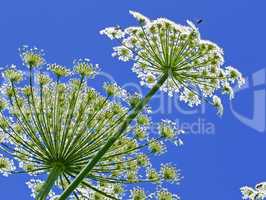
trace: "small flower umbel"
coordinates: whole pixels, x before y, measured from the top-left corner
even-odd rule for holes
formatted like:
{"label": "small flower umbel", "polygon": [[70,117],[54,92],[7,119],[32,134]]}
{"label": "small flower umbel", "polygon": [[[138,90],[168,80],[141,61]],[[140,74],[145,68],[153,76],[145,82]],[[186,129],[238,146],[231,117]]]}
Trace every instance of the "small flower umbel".
{"label": "small flower umbel", "polygon": [[35,47],[31,48],[29,46],[25,45],[19,49],[20,56],[23,62],[23,64],[30,68],[36,68],[41,66],[45,64],[45,60],[43,56],[44,56],[44,51],[39,49]]}
{"label": "small flower umbel", "polygon": [[[112,139],[133,110],[138,106],[142,99],[140,95],[130,94],[115,83],[105,83],[103,87],[107,95],[102,95],[86,84],[87,78],[93,78],[99,72],[99,67],[90,63],[88,59],[75,60],[73,70],[62,65],[56,64],[45,64],[37,61],[43,60],[38,53],[34,54],[35,50],[26,53],[30,55],[25,58],[26,52],[21,57],[29,68],[29,79],[13,65],[9,66],[3,73],[6,82],[1,89],[3,98],[0,99],[0,148],[4,153],[0,155],[0,172],[5,176],[17,173],[25,173],[35,177],[26,183],[32,191],[32,195],[36,200],[56,199],[60,197],[53,191],[65,190],[72,181],[106,144],[108,140]],[[95,165],[92,171],[88,173],[71,195],[69,199],[118,199],[122,197],[124,192],[123,187],[128,184],[149,183],[162,185],[166,183],[177,184],[180,180],[180,175],[178,170],[170,164],[162,165],[161,169],[153,168],[148,155],[158,156],[166,151],[165,142],[171,142],[175,144],[180,138],[181,131],[177,129],[171,121],[163,121],[158,124],[152,123],[146,108],[137,114],[127,125],[126,130],[116,139],[112,145]],[[155,124],[157,128],[156,134],[150,131],[150,126]],[[40,180],[42,174],[49,174],[46,181]],[[36,74],[33,68],[39,66],[41,73]],[[143,171],[146,171],[146,176],[143,176]],[[33,63],[31,59],[37,59]]]}
{"label": "small flower umbel", "polygon": [[217,107],[217,100],[218,96],[214,98],[215,102],[212,102],[211,97],[219,90],[233,98],[233,92],[231,85],[236,82],[240,86],[244,83],[244,79],[239,71],[232,67],[223,68],[223,50],[218,46],[210,41],[201,39],[199,31],[197,27],[189,20],[187,26],[178,24],[165,18],[159,18],[155,20],[151,20],[137,12],[130,11],[134,18],[139,22],[139,26],[129,27],[123,30],[119,27],[112,27],[104,29],[99,33],[107,35],[110,39],[118,39],[120,45],[113,48],[114,51],[112,55],[123,61],[128,61],[132,60],[134,64],[132,69],[137,75],[140,80],[141,85],[145,85],[152,88],[162,76],[167,74],[167,78],[159,89],[166,92],[171,96],[175,93],[179,94],[180,100],[185,102],[191,107],[199,104],[205,101],[209,102],[218,108],[218,114],[222,114],[221,106]]}
{"label": "small flower umbel", "polygon": [[99,72],[99,68],[98,64],[95,65],[91,64],[89,59],[76,59],[78,60],[74,60],[73,65],[74,63],[74,70],[78,73],[83,77],[88,77],[92,78]]}

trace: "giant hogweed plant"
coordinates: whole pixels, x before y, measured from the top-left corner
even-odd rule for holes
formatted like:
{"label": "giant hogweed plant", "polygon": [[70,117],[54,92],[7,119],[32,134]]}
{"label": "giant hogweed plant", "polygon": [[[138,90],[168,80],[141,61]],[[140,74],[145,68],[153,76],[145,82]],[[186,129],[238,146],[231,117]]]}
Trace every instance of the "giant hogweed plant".
{"label": "giant hogweed plant", "polygon": [[[150,88],[146,96],[142,97],[137,94],[130,94],[115,84],[105,83],[106,96],[102,95],[88,85],[86,80],[97,74],[98,69],[97,65],[93,65],[87,60],[75,60],[73,70],[57,64],[45,64],[42,53],[34,49],[22,49],[21,54],[24,65],[29,68],[29,84],[22,82],[23,74],[13,66],[4,72],[4,76],[8,83],[3,87],[4,97],[1,101],[1,149],[12,157],[7,158],[1,155],[0,162],[0,169],[5,175],[24,172],[34,176],[34,180],[27,183],[33,191],[33,196],[37,199],[43,200],[49,198],[62,200],[67,198],[74,199],[122,199],[124,192],[124,187],[129,184],[152,183],[156,185],[156,191],[149,194],[139,187],[132,189],[129,198],[134,200],[151,199],[168,200],[180,198],[164,188],[164,182],[179,183],[181,177],[178,170],[169,163],[162,164],[160,169],[155,169],[150,161],[150,156],[165,152],[165,142],[170,141],[179,146],[183,141],[179,138],[181,131],[176,128],[174,123],[168,120],[164,120],[157,125],[157,134],[151,131],[152,122],[149,116],[148,102],[159,89],[171,95],[176,94],[191,107],[207,102],[216,107],[220,116],[223,112],[223,106],[218,94],[228,94],[230,99],[234,97],[232,84],[242,85],[244,81],[240,72],[231,66],[223,68],[223,50],[212,42],[201,39],[198,29],[193,23],[189,22],[186,26],[177,24],[165,18],[151,20],[137,12],[129,12],[138,20],[138,25],[124,29],[117,26],[104,29],[100,33],[106,35],[111,39],[118,41],[118,46],[114,47],[113,55],[123,61],[130,61],[134,64],[132,69],[140,79],[140,83]],[[52,77],[45,74],[45,70],[36,76],[35,68],[44,68],[46,65],[52,73]],[[42,173],[48,173],[47,181],[40,181],[35,178]],[[51,190],[56,187],[63,191],[62,195],[57,195]],[[21,171],[16,171],[14,163],[18,161]],[[38,81],[38,87],[32,87],[35,76]]]}

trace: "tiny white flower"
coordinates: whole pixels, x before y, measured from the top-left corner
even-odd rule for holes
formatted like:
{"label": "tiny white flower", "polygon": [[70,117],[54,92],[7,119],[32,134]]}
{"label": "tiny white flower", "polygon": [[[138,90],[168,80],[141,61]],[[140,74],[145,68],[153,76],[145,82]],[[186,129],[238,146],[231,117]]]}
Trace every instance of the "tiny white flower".
{"label": "tiny white flower", "polygon": [[141,25],[145,25],[151,21],[145,16],[138,12],[134,11],[129,10],[131,11],[128,12],[135,18],[136,18]]}
{"label": "tiny white flower", "polygon": [[112,39],[120,39],[124,37],[124,32],[118,27],[109,27],[107,28],[106,28],[100,31],[101,36],[102,35],[107,35],[110,39],[114,40]]}
{"label": "tiny white flower", "polygon": [[201,102],[201,101],[198,95],[193,92],[193,91],[187,89],[183,89],[185,90],[181,93],[180,98],[180,100],[185,102],[186,103],[191,107],[199,105]]}
{"label": "tiny white flower", "polygon": [[114,57],[118,57],[119,59],[120,60],[125,62],[130,60],[131,58],[132,60],[133,55],[132,51],[124,47],[122,47],[118,46],[120,47],[116,47],[112,48],[114,49],[114,51],[112,55]]}
{"label": "tiny white flower", "polygon": [[219,116],[223,115],[223,109],[224,111],[223,106],[221,100],[218,96],[214,95],[216,96],[213,96],[213,104],[216,109],[217,109],[217,113]]}

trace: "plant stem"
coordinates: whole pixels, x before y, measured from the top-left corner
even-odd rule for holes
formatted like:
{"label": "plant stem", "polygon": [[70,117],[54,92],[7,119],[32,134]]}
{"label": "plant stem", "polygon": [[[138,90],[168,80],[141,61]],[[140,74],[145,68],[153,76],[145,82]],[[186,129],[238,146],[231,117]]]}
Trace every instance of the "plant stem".
{"label": "plant stem", "polygon": [[128,116],[123,123],[116,133],[111,137],[103,147],[95,156],[82,170],[77,176],[74,180],[61,195],[58,200],[65,200],[78,186],[89,173],[93,168],[105,154],[109,149],[117,140],[123,133],[126,129],[130,123],[131,123],[144,107],[149,102],[152,97],[158,90],[168,78],[168,73],[165,73],[160,79],[153,87],[148,93],[142,101],[138,104],[137,105]]}
{"label": "plant stem", "polygon": [[62,173],[63,173],[64,167],[63,165],[59,163],[55,163],[53,168],[52,168],[46,181],[42,187],[40,192],[39,193],[36,198],[36,200],[46,200],[46,199],[48,195],[55,183],[55,182]]}

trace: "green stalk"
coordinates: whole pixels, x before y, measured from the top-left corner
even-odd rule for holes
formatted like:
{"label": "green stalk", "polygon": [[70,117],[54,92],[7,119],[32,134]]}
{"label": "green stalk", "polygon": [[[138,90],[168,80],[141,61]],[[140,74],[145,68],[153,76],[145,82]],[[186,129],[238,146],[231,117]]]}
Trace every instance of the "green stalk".
{"label": "green stalk", "polygon": [[64,166],[60,163],[55,163],[53,167],[50,172],[48,177],[41,189],[41,190],[38,195],[37,194],[36,200],[46,200],[48,195],[55,183],[59,176],[63,173],[64,169]]}
{"label": "green stalk", "polygon": [[168,73],[165,73],[160,79],[153,87],[148,93],[142,101],[133,109],[132,113],[128,115],[128,116],[123,123],[116,133],[111,137],[103,147],[96,155],[82,170],[77,176],[74,180],[61,195],[58,200],[64,200],[81,184],[83,180],[89,173],[93,168],[105,154],[109,149],[123,133],[126,129],[130,123],[131,123],[144,107],[149,102],[152,97],[158,90],[168,78]]}

